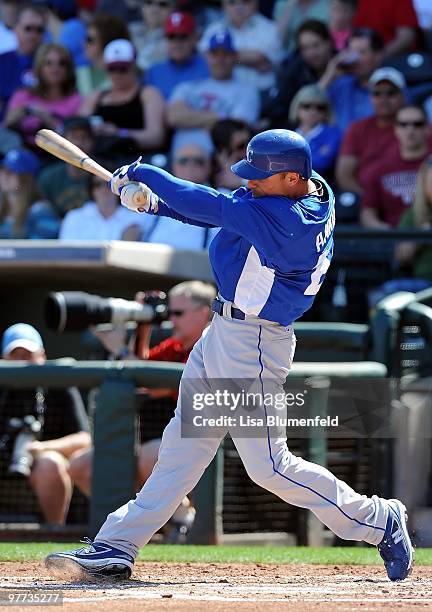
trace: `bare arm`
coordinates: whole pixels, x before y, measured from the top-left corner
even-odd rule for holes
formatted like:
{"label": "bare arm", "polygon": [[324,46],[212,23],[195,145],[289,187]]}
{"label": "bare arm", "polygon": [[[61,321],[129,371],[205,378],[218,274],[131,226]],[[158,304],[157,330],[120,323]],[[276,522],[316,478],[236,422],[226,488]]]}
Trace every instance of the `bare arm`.
{"label": "bare arm", "polygon": [[277,26],[279,33],[280,37],[283,38],[294,9],[297,2],[297,0],[288,0],[285,5],[284,9],[277,20]]}
{"label": "bare arm", "polygon": [[241,64],[252,67],[256,69],[261,72],[265,72],[271,69],[272,64],[267,56],[262,52],[258,50],[246,50],[242,51],[239,51],[237,55],[237,61]]}
{"label": "bare arm", "polygon": [[356,177],[358,166],[358,162],[356,157],[347,155],[340,155],[337,160],[336,167],[336,179],[338,187],[341,190],[353,192],[362,196],[363,190]]}
{"label": "bare arm", "polygon": [[379,219],[377,211],[374,209],[365,207],[360,209],[360,222],[361,226],[366,228],[373,229],[390,229],[390,225],[384,222]]}
{"label": "bare arm", "polygon": [[185,102],[177,101],[179,102],[174,102],[167,107],[167,116],[168,124],[173,128],[201,128],[210,129],[219,118],[217,113],[209,111],[200,111],[192,109]]}
{"label": "bare arm", "polygon": [[404,26],[397,28],[395,36],[392,41],[388,43],[384,49],[383,54],[385,58],[391,57],[408,51],[412,48],[415,43],[416,37],[416,33],[414,28]]}
{"label": "bare arm", "polygon": [[97,104],[97,101],[100,95],[100,91],[95,91],[85,97],[81,104],[79,111],[79,115],[87,117],[93,115]]}
{"label": "bare arm", "polygon": [[141,99],[143,107],[143,115],[145,128],[136,130],[128,130],[128,135],[135,140],[138,145],[144,148],[154,148],[163,145],[165,138],[165,103],[163,97],[157,89],[151,86],[146,86],[141,91]]}
{"label": "bare arm", "polygon": [[91,444],[91,438],[90,433],[84,431],[80,431],[60,438],[44,441],[43,442],[37,441],[32,442],[28,447],[30,451],[35,455],[45,451],[56,451],[68,459],[75,451],[90,448]]}
{"label": "bare arm", "polygon": [[151,332],[151,325],[149,324],[142,323],[137,326],[135,345],[135,353],[137,358],[143,360],[147,360],[149,355],[150,342]]}
{"label": "bare arm", "polygon": [[26,106],[18,106],[20,107],[8,108],[4,119],[4,123],[5,127],[12,129],[17,128],[22,119],[26,116]]}

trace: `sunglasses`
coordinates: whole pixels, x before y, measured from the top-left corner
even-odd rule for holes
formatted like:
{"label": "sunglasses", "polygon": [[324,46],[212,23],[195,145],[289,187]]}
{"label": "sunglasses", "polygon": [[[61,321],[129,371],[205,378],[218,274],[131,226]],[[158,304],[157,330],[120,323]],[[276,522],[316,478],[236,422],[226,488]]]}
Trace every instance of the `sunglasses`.
{"label": "sunglasses", "polygon": [[179,34],[167,34],[166,37],[168,40],[175,41],[184,41],[190,38],[190,36],[191,35],[178,33]]}
{"label": "sunglasses", "polygon": [[239,4],[248,4],[253,0],[225,0],[224,4],[229,6],[233,6]]}
{"label": "sunglasses", "polygon": [[35,32],[33,33],[43,34],[45,30],[45,29],[43,26],[27,25],[23,27],[23,29],[26,33]]}
{"label": "sunglasses", "polygon": [[426,122],[423,120],[415,120],[411,121],[397,121],[396,124],[400,127],[404,128],[409,127],[421,128],[426,126]]}
{"label": "sunglasses", "polygon": [[144,5],[147,6],[157,6],[160,8],[168,8],[171,6],[170,2],[163,0],[145,0]]}
{"label": "sunglasses", "polygon": [[373,90],[371,94],[375,97],[393,97],[399,94],[399,90],[395,89],[388,89],[384,90]]}
{"label": "sunglasses", "polygon": [[184,315],[186,311],[184,310],[168,310],[167,312],[168,318],[175,317],[180,317]]}
{"label": "sunglasses", "polygon": [[300,108],[307,110],[311,110],[312,109],[323,112],[327,111],[328,107],[324,104],[314,103],[302,103],[304,104],[300,104]]}
{"label": "sunglasses", "polygon": [[127,65],[110,65],[105,69],[110,73],[117,73],[124,74],[128,72],[131,66]]}
{"label": "sunglasses", "polygon": [[179,164],[180,165],[185,165],[189,163],[193,163],[194,164],[202,167],[207,163],[207,159],[206,159],[202,157],[194,156],[185,157],[187,156],[183,157],[180,157],[176,159],[175,158],[175,163]]}
{"label": "sunglasses", "polygon": [[56,61],[58,60],[49,60],[49,59],[45,61],[45,65],[48,66],[68,67],[68,63],[67,60],[63,59]]}

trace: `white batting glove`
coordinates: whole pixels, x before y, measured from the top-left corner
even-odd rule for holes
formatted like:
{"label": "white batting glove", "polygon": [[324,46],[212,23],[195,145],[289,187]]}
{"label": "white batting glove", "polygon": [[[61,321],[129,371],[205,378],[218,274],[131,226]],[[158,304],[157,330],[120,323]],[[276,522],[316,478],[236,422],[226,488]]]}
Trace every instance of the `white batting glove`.
{"label": "white batting glove", "polygon": [[120,201],[123,206],[135,212],[150,212],[157,213],[158,209],[158,196],[152,192],[148,186],[141,182],[131,181],[120,187]]}
{"label": "white batting glove", "polygon": [[111,191],[116,195],[120,195],[121,189],[123,186],[130,182],[130,179],[128,175],[128,171],[133,169],[141,163],[141,155],[133,164],[125,165],[119,168],[114,172],[112,177],[109,182]]}

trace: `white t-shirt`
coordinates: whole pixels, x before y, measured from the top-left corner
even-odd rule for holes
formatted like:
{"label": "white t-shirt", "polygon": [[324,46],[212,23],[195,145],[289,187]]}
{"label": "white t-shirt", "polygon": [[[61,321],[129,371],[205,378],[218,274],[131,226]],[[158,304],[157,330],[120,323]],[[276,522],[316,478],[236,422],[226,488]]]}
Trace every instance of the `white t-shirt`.
{"label": "white t-shirt", "polygon": [[202,250],[207,249],[211,241],[220,228],[206,228],[185,224],[169,217],[157,216],[149,217],[153,224],[144,236],[144,240],[151,243],[165,244],[177,249],[198,250]]}
{"label": "white t-shirt", "polygon": [[[259,50],[267,57],[274,67],[280,62],[282,54],[281,42],[275,22],[256,12],[241,28],[236,27],[225,17],[208,25],[199,43],[199,50],[204,53],[207,51],[210,39],[214,34],[222,30],[228,29],[232,37],[234,46],[238,51]],[[267,90],[275,84],[275,74],[274,69],[264,73],[258,71],[252,67],[240,65],[234,69],[234,77],[243,83],[248,84],[262,90]]]}
{"label": "white t-shirt", "polygon": [[59,237],[60,240],[120,240],[124,231],[131,225],[140,225],[144,234],[151,220],[148,215],[135,213],[119,205],[112,216],[108,218],[103,217],[94,202],[88,202],[80,208],[69,211],[65,216],[61,225]]}
{"label": "white t-shirt", "polygon": [[6,27],[3,22],[0,21],[0,54],[6,53],[17,49],[17,41],[16,34],[11,30]]}

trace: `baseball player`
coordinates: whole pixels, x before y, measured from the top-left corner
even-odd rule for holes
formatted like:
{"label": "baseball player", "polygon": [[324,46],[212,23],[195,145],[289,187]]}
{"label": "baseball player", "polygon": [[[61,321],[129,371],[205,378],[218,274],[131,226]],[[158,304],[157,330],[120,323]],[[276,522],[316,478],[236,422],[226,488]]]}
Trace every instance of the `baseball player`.
{"label": "baseball player", "polygon": [[[137,162],[117,170],[111,182],[112,191],[121,195],[122,205],[135,209],[128,184],[132,181],[142,181],[147,203],[140,210],[149,214],[169,216],[185,223],[221,228],[211,244],[209,254],[220,296],[213,302],[214,318],[194,347],[185,366],[175,415],[164,431],[157,464],[137,497],[109,515],[93,542],[78,550],[51,554],[45,561],[49,568],[77,568],[92,576],[130,578],[137,552],[169,518],[185,495],[192,490],[213,458],[225,433],[229,430],[249,477],[287,502],[310,510],[339,537],[377,545],[390,580],[403,580],[410,574],[413,560],[413,551],[407,529],[405,507],[400,501],[360,495],[325,468],[296,457],[287,448],[285,428],[261,437],[239,436],[227,426],[210,437],[182,437],[182,415],[190,413],[187,382],[198,380],[211,393],[212,381],[221,379],[256,380],[264,393],[269,380],[281,390],[291,365],[295,348],[295,338],[292,325],[311,305],[329,267],[333,249],[334,197],[331,188],[312,168],[310,148],[304,138],[291,130],[267,130],[253,137],[248,144],[246,158],[232,165],[233,172],[247,181],[247,187],[241,187],[228,196],[208,187],[178,179],[161,169]],[[266,417],[267,406],[258,407]]]}

